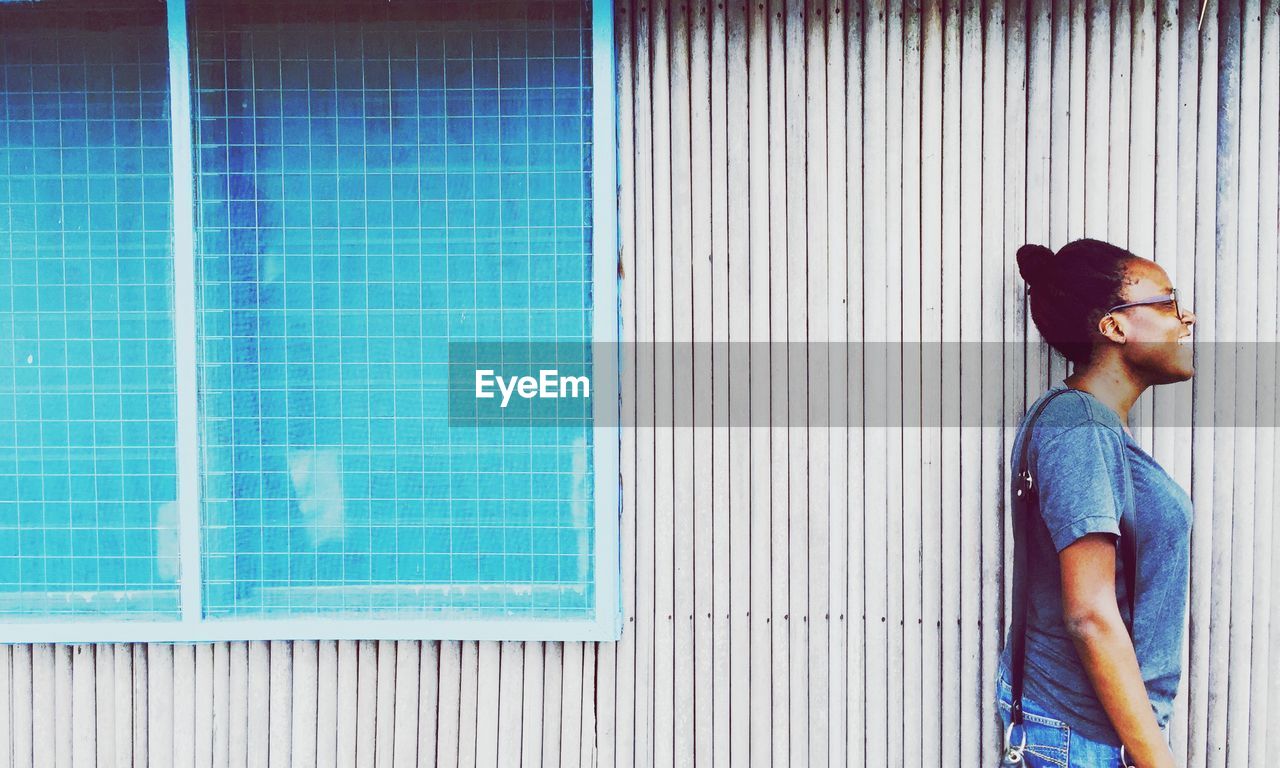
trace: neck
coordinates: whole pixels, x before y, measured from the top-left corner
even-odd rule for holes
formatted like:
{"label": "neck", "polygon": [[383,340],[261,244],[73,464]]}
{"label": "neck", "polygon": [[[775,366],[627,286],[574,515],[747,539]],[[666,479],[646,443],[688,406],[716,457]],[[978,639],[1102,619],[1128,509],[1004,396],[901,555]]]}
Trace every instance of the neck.
{"label": "neck", "polygon": [[1070,387],[1088,392],[1106,405],[1117,414],[1122,423],[1127,423],[1129,412],[1134,403],[1148,386],[1112,366],[1103,366],[1090,366],[1077,370],[1063,381]]}

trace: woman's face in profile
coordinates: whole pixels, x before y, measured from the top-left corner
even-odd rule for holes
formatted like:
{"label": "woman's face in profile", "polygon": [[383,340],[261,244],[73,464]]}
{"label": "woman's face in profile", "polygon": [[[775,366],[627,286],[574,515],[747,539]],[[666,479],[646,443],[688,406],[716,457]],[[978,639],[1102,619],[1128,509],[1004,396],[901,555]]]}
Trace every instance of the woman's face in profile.
{"label": "woman's face in profile", "polygon": [[[1195,316],[1183,300],[1151,303],[1117,307],[1110,312],[1125,334],[1125,343],[1122,352],[1127,362],[1153,384],[1172,383],[1189,379],[1193,374],[1191,337]],[[1123,304],[1140,302],[1172,295],[1174,287],[1163,269],[1153,261],[1139,258],[1132,260],[1127,270]]]}

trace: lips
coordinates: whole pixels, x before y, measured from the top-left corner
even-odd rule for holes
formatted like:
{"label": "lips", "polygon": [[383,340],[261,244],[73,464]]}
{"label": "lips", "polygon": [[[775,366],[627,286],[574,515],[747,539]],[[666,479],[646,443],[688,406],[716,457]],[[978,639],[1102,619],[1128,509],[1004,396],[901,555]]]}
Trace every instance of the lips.
{"label": "lips", "polygon": [[1191,342],[1191,333],[1186,335],[1178,338],[1177,343],[1180,345],[1189,345]]}

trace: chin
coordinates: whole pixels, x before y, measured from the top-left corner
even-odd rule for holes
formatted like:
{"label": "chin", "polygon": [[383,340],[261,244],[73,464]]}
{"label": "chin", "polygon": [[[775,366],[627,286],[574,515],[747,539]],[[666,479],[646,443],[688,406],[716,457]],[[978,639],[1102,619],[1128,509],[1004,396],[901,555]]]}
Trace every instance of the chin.
{"label": "chin", "polygon": [[1193,365],[1189,362],[1184,365],[1179,365],[1171,366],[1168,370],[1168,379],[1167,383],[1175,383],[1189,380],[1194,376],[1195,370]]}
{"label": "chin", "polygon": [[1151,384],[1156,386],[1170,384],[1174,384],[1191,379],[1194,374],[1194,369],[1167,369],[1151,380]]}
{"label": "chin", "polygon": [[1190,361],[1170,360],[1163,365],[1150,369],[1148,380],[1154,385],[1171,384],[1186,381],[1192,378],[1195,372],[1194,367]]}
{"label": "chin", "polygon": [[1170,365],[1166,370],[1169,377],[1167,383],[1176,383],[1191,379],[1195,372],[1192,350],[1190,344],[1178,346],[1178,351],[1175,357],[1169,361]]}
{"label": "chin", "polygon": [[1175,351],[1165,348],[1159,349],[1157,354],[1150,356],[1141,367],[1144,371],[1142,378],[1146,379],[1151,385],[1156,385],[1177,383],[1191,379],[1195,372],[1192,352],[1189,345],[1178,345]]}

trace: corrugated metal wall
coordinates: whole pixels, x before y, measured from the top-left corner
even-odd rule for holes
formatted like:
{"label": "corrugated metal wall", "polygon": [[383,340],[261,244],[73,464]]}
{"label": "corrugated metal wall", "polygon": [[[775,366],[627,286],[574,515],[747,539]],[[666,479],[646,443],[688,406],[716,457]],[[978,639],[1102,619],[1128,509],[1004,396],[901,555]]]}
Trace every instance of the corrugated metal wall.
{"label": "corrugated metal wall", "polygon": [[[1007,610],[1003,500],[1011,430],[1025,401],[1066,370],[1033,343],[1025,369],[980,361],[983,397],[1004,405],[1006,428],[784,428],[814,413],[807,387],[815,374],[801,344],[746,372],[696,350],[661,379],[636,382],[625,408],[705,401],[691,387],[712,387],[713,412],[739,396],[772,409],[771,426],[623,430],[623,580],[626,632],[621,643],[262,643],[203,646],[23,646],[0,649],[0,765],[114,765],[993,765],[998,738],[991,679]],[[1209,2],[1202,19],[1197,1],[908,4],[892,8],[769,2],[617,4],[624,338],[634,341],[1034,341],[1011,251],[1025,240],[1058,246],[1080,235],[1105,237],[1158,260],[1198,311],[1197,340],[1276,341],[1280,80],[1280,2]],[[1175,731],[1176,752],[1189,766],[1262,765],[1280,746],[1267,715],[1280,709],[1280,621],[1274,472],[1275,428],[1157,428],[1160,404],[1145,398],[1137,414],[1137,436],[1193,495],[1196,512],[1187,660]],[[1241,398],[1275,398],[1276,370],[1230,379]],[[865,402],[866,373],[845,379],[822,367],[856,414]],[[1214,366],[1197,365],[1196,413],[1214,410]],[[941,359],[942,394],[974,363],[961,352]],[[1244,366],[1254,355],[1245,347],[1216,368]]]}

